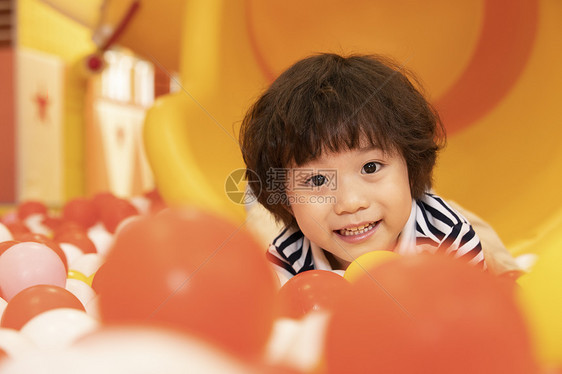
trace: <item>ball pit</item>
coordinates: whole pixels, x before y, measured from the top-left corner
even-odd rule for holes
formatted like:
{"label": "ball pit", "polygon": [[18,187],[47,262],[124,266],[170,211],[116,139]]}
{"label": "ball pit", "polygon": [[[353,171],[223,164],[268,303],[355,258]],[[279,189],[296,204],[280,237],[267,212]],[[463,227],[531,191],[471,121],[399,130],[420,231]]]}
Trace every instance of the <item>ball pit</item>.
{"label": "ball pit", "polygon": [[[369,253],[353,262],[343,276],[331,272],[316,270],[297,275],[280,287],[266,262],[262,249],[242,227],[208,212],[193,208],[178,210],[163,207],[160,199],[142,199],[158,206],[132,210],[133,203],[119,203],[113,217],[108,220],[109,205],[123,200],[105,193],[88,200],[75,200],[65,212],[36,211],[42,204],[29,204],[21,211],[50,217],[50,232],[41,234],[26,226],[25,220],[16,225],[0,246],[0,287],[5,299],[0,299],[0,371],[17,372],[38,362],[62,369],[69,363],[82,364],[101,358],[108,367],[113,363],[122,371],[135,366],[128,358],[136,344],[148,360],[163,365],[161,359],[168,354],[179,366],[189,364],[173,354],[183,347],[203,355],[190,365],[226,367],[250,373],[312,373],[317,374],[373,372],[415,373],[428,369],[435,373],[491,373],[506,369],[511,373],[542,374],[540,357],[535,357],[533,335],[515,299],[513,284],[472,268],[461,262],[436,256],[398,256],[391,253]],[[18,289],[6,289],[5,282],[23,282],[21,275],[29,269],[39,284],[20,284]],[[78,222],[85,216],[92,217],[92,206],[105,211],[106,222],[96,213],[96,222]],[[548,295],[536,292],[532,300],[533,306]],[[528,295],[531,284],[522,282]],[[82,215],[79,206],[89,211]],[[22,261],[16,266],[14,256]]]}

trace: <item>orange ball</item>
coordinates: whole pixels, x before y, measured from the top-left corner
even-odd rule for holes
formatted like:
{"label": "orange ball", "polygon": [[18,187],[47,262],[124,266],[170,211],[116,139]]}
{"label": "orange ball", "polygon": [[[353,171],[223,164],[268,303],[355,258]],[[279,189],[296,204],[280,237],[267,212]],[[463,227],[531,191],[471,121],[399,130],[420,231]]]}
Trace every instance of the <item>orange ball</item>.
{"label": "orange ball", "polygon": [[276,287],[276,279],[265,259],[263,251],[249,233],[225,220],[201,211],[191,209],[187,210],[165,210],[154,216],[142,217],[126,226],[119,232],[104,264],[98,271],[93,280],[93,287],[99,295],[100,316],[105,323],[141,322],[164,323],[197,335],[241,356],[260,356],[268,339],[273,322]]}
{"label": "orange ball", "polygon": [[15,295],[7,304],[0,322],[0,327],[6,328],[10,328],[18,330],[26,324],[31,319],[37,315],[48,310],[59,308],[74,308],[80,310],[85,311],[84,307],[78,298],[64,288],[52,285],[36,285],[25,289]]}
{"label": "orange ball", "polygon": [[298,319],[313,311],[324,311],[329,312],[338,304],[340,300],[350,289],[350,284],[341,276],[335,273],[324,270],[309,270],[296,275],[288,280],[279,291],[279,316]]}
{"label": "orange ball", "polygon": [[128,201],[124,199],[119,198],[107,199],[101,206],[100,217],[102,222],[107,231],[111,233],[115,233],[115,231],[119,224],[125,219],[131,216],[138,215],[139,213],[136,207]]}
{"label": "orange ball", "polygon": [[94,243],[92,241],[88,236],[85,231],[81,230],[67,230],[60,233],[55,236],[55,241],[58,243],[68,243],[74,245],[80,249],[84,253],[98,253]]}
{"label": "orange ball", "polygon": [[63,219],[66,221],[75,222],[81,226],[85,229],[87,229],[95,224],[98,220],[98,216],[95,204],[92,200],[84,198],[76,198],[69,201],[64,205],[62,213]]}
{"label": "orange ball", "polygon": [[461,374],[477,373],[484,374],[508,373],[513,374],[537,373],[537,365],[532,351],[528,328],[515,300],[511,287],[491,275],[458,260],[438,255],[401,256],[370,271],[371,277],[362,277],[352,284],[352,290],[334,312],[326,333],[325,358],[327,374],[343,373],[372,372],[404,374],[408,373]]}
{"label": "orange ball", "polygon": [[42,214],[47,215],[48,210],[45,204],[41,202],[37,201],[27,201],[20,203],[17,209],[18,219],[23,220],[29,216],[33,214]]}

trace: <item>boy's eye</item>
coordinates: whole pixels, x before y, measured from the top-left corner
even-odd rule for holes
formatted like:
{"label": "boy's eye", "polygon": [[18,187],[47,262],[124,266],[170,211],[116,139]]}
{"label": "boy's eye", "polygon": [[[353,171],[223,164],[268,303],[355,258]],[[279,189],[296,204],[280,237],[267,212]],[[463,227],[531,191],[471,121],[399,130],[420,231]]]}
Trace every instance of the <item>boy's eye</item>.
{"label": "boy's eye", "polygon": [[327,178],[323,175],[317,174],[319,175],[314,175],[309,178],[306,182],[308,184],[315,187],[319,187],[323,185],[327,182]]}
{"label": "boy's eye", "polygon": [[362,168],[361,172],[364,174],[371,174],[376,172],[380,169],[381,165],[379,163],[375,162],[367,162]]}

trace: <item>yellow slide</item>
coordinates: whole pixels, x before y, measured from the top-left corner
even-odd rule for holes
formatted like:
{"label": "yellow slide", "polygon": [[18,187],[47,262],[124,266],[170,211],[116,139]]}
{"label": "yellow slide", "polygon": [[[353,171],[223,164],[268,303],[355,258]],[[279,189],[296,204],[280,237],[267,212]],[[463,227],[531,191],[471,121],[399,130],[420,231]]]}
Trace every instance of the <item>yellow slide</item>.
{"label": "yellow slide", "polygon": [[[555,0],[486,0],[454,2],[440,0],[404,5],[400,2],[358,0],[346,8],[340,2],[322,0],[271,2],[252,0],[212,0],[208,1],[166,0],[155,5],[146,0],[89,0],[95,5],[103,2],[95,35],[103,35],[103,23],[113,24],[115,29],[134,5],[136,10],[116,42],[131,48],[167,72],[178,71],[181,88],[177,93],[159,98],[147,117],[145,131],[147,153],[159,188],[169,203],[196,203],[240,221],[244,218],[244,206],[232,202],[232,195],[225,192],[243,188],[230,174],[243,167],[236,139],[239,121],[252,101],[266,85],[295,60],[318,51],[378,53],[391,55],[421,78],[428,95],[441,112],[449,134],[448,146],[441,156],[435,175],[435,188],[438,193],[478,214],[493,226],[513,254],[542,252],[534,243],[548,232],[562,232],[562,206],[558,195],[562,187],[562,153],[558,144],[561,133],[562,106],[558,103],[562,74],[561,66],[562,4]],[[63,8],[66,0],[43,0]]]}

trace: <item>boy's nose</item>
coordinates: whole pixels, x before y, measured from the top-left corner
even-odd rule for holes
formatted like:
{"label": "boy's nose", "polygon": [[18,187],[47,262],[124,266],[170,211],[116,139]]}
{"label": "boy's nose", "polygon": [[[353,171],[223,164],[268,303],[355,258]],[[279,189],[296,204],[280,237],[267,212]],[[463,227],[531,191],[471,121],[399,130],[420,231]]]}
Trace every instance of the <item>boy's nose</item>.
{"label": "boy's nose", "polygon": [[356,183],[352,183],[354,182],[349,180],[347,181],[341,180],[336,189],[336,201],[334,205],[334,210],[337,215],[346,214],[351,214],[363,209],[366,209],[369,205],[369,201],[367,197],[367,191],[365,191]]}

